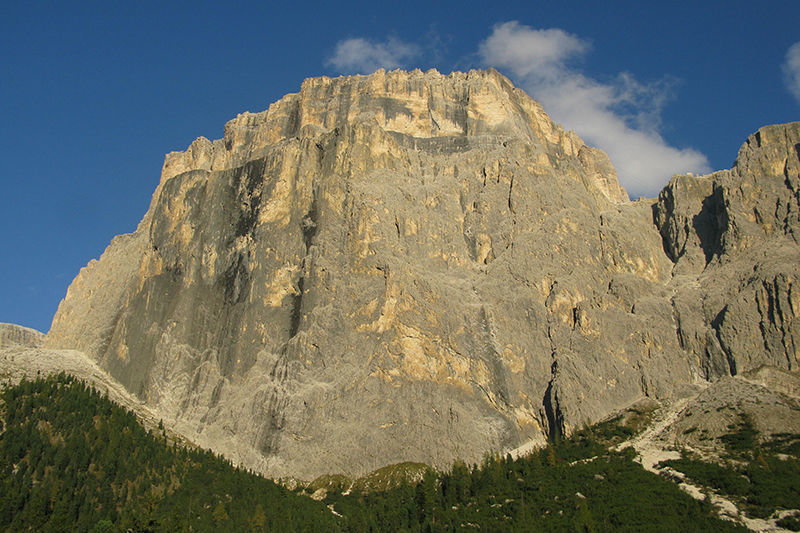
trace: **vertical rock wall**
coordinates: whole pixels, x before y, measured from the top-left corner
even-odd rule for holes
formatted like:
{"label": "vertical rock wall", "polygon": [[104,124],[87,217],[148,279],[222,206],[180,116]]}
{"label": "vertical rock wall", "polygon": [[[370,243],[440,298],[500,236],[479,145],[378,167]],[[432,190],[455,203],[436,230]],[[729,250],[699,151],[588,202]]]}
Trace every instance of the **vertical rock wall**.
{"label": "vertical rock wall", "polygon": [[[763,327],[776,348],[741,346],[725,324],[713,294],[701,287],[718,281],[708,267],[723,269],[732,249],[744,246],[725,224],[741,227],[737,212],[722,207],[739,201],[717,186],[717,178],[675,178],[657,202],[629,202],[606,156],[552,122],[537,103],[492,70],[465,73],[379,72],[369,76],[311,79],[262,113],[243,114],[227,124],[221,140],[197,139],[186,152],[169,154],[150,208],[135,234],[116,238],[102,257],[81,272],[59,308],[46,344],[84,350],[190,439],[266,473],[310,478],[328,472],[362,473],[390,463],[411,460],[447,467],[457,457],[473,461],[489,450],[501,450],[558,435],[644,397],[678,396],[695,382],[766,361],[795,366],[775,355],[793,334],[793,318],[782,310],[795,303],[778,266],[756,302],[730,303],[730,317],[756,312],[767,318]],[[734,184],[771,166],[763,162],[725,174]],[[786,208],[787,227],[796,228],[792,207]],[[781,301],[782,315],[767,311]],[[787,239],[792,230],[771,230]]]}

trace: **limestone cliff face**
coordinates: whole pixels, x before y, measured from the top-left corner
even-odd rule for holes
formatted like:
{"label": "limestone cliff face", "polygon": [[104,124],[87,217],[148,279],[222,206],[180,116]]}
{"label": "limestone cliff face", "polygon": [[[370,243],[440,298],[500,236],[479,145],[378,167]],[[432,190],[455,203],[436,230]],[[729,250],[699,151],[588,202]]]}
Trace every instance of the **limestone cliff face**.
{"label": "limestone cliff face", "polygon": [[[567,431],[644,397],[676,396],[694,383],[764,362],[794,369],[798,354],[778,349],[795,339],[796,290],[789,292],[797,262],[797,149],[773,135],[744,150],[734,170],[703,178],[676,177],[657,202],[628,202],[607,157],[550,121],[539,105],[493,70],[464,73],[377,72],[369,76],[312,79],[261,113],[243,114],[227,124],[223,140],[197,139],[186,152],[169,154],[150,208],[135,234],[119,237],[75,279],[54,320],[46,345],[83,350],[191,440],[271,475],[310,478],[329,472],[363,473],[390,463],[413,460],[446,467],[455,457],[476,461],[485,451],[506,449]],[[761,286],[743,274],[768,238],[786,244],[780,261],[764,257]],[[754,205],[763,212],[777,193],[786,204],[786,225],[750,219]],[[766,343],[746,341],[741,326],[754,313],[763,320],[752,327],[769,332]],[[784,179],[772,175],[774,157],[795,158],[785,166],[795,185],[760,184]],[[781,313],[768,311],[779,299]]]}
{"label": "limestone cliff face", "polygon": [[800,285],[800,123],[764,127],[749,137],[739,152],[735,167],[703,177],[676,176],[661,193],[655,209],[656,217],[668,254],[675,262],[674,296],[675,318],[682,347],[699,359],[707,378],[748,371],[766,364],[797,371],[800,354]]}

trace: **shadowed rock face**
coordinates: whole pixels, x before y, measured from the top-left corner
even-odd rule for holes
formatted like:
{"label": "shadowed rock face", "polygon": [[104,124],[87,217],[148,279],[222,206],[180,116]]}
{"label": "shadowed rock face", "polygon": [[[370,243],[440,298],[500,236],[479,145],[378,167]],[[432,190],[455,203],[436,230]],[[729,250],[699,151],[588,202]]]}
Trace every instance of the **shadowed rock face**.
{"label": "shadowed rock face", "polygon": [[[747,143],[734,169],[703,178],[675,177],[656,202],[629,202],[606,155],[553,123],[537,103],[492,70],[465,73],[377,72],[369,76],[311,79],[262,113],[241,115],[227,124],[223,140],[197,139],[186,152],[169,154],[150,208],[135,233],[116,238],[103,255],[80,272],[58,310],[46,345],[83,350],[191,440],[270,475],[312,478],[325,473],[361,474],[393,462],[416,461],[445,467],[455,458],[476,461],[483,454],[558,435],[646,396],[658,398],[680,395],[696,382],[766,363],[796,368],[797,246],[797,151],[777,131],[798,132],[796,123]],[[765,211],[778,194],[785,209]],[[764,247],[780,241],[780,255]],[[776,175],[775,157],[786,163]]]}

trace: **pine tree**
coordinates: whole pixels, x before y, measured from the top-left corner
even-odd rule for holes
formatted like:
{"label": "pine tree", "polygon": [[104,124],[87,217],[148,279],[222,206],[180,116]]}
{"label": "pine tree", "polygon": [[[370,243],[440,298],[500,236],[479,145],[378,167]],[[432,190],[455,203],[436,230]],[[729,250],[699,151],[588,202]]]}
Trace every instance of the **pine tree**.
{"label": "pine tree", "polygon": [[250,527],[252,532],[260,532],[266,530],[266,516],[263,507],[259,502],[256,506],[253,514],[249,522]]}

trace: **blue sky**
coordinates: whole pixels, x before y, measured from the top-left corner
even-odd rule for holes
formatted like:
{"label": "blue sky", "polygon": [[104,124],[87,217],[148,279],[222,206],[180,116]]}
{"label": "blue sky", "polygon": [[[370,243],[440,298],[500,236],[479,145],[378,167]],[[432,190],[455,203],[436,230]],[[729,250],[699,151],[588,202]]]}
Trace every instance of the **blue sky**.
{"label": "blue sky", "polygon": [[[800,44],[800,1],[743,2],[418,2],[409,0],[389,7],[380,2],[271,3],[177,2],[7,2],[0,12],[0,181],[2,195],[0,214],[0,322],[14,322],[46,331],[59,302],[79,269],[102,252],[114,235],[133,231],[146,209],[158,180],[164,153],[186,148],[195,137],[220,138],[224,123],[242,111],[261,111],[284,94],[297,91],[304,77],[366,71],[378,65],[450,71],[495,66],[545,104],[547,111],[595,145],[605,144],[632,195],[655,195],[671,170],[683,166],[697,170],[728,168],[745,137],[762,125],[800,120]],[[653,158],[645,169],[636,160]]]}

